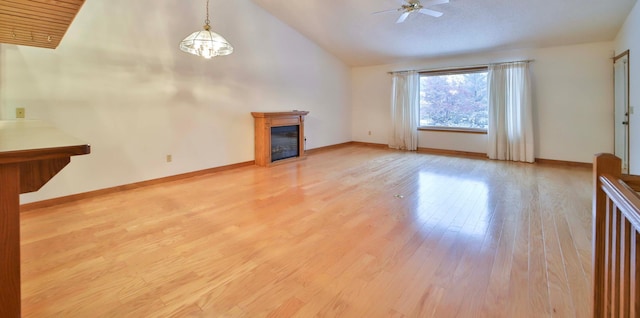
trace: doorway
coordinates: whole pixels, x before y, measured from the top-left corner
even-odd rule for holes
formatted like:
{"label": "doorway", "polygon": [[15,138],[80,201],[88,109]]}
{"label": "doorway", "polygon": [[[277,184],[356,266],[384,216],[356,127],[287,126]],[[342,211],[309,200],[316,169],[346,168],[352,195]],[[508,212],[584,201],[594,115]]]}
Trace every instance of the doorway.
{"label": "doorway", "polygon": [[630,113],[629,100],[629,52],[628,50],[614,58],[614,152],[617,157],[621,158],[622,162],[622,173],[629,174],[629,117]]}

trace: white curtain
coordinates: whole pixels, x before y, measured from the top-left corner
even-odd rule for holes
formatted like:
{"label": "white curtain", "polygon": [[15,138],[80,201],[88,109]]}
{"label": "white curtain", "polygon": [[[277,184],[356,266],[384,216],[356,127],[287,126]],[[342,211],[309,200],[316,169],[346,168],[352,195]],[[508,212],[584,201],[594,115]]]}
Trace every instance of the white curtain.
{"label": "white curtain", "polygon": [[489,99],[488,156],[492,159],[531,162],[535,162],[532,110],[532,98],[529,66],[529,62],[517,62],[489,66],[488,79]]}
{"label": "white curtain", "polygon": [[389,145],[390,148],[415,151],[417,148],[419,103],[420,97],[420,85],[419,74],[413,70],[408,72],[395,73],[393,77],[393,87],[391,107],[391,120],[392,124]]}

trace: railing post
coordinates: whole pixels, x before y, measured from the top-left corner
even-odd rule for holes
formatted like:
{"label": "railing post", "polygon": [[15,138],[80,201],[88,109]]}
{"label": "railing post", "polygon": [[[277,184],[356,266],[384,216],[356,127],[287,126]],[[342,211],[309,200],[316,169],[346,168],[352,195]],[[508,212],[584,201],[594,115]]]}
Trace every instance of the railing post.
{"label": "railing post", "polygon": [[593,227],[593,317],[605,317],[604,306],[605,301],[604,296],[604,278],[606,273],[604,273],[605,247],[606,238],[605,237],[605,216],[607,196],[602,189],[599,177],[604,174],[608,174],[616,178],[621,177],[621,159],[611,154],[601,153],[595,155],[593,163],[593,184],[594,188],[593,203],[593,216],[592,214]]}

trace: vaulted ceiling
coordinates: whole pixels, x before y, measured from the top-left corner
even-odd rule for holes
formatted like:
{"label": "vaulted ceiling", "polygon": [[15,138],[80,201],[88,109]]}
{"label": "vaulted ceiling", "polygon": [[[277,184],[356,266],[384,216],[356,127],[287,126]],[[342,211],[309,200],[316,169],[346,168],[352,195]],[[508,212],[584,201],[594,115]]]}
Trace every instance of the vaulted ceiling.
{"label": "vaulted ceiling", "polygon": [[84,3],[85,0],[66,0],[62,1],[54,0],[0,0],[0,43],[6,43],[20,45],[32,46],[55,49],[59,44],[73,20]]}
{"label": "vaulted ceiling", "polygon": [[402,12],[394,11],[372,14],[378,11],[399,8],[404,0],[252,0],[257,4],[351,66],[386,64],[411,59],[436,57],[510,49],[546,47],[613,40],[637,0],[452,0],[448,3],[428,7],[445,14],[438,18],[418,13],[411,14],[404,23],[395,23]]}

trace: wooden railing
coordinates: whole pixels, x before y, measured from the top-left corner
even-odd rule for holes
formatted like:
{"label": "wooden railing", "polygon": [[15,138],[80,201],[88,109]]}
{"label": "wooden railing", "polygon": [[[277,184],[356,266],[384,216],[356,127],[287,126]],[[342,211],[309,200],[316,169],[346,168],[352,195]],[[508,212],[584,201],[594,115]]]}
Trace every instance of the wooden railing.
{"label": "wooden railing", "polygon": [[593,175],[594,181],[593,216],[593,317],[640,317],[640,276],[638,272],[640,261],[640,196],[633,190],[638,188],[640,178],[633,176],[625,176],[621,174],[621,163],[620,159],[610,154],[597,154],[594,159]]}

